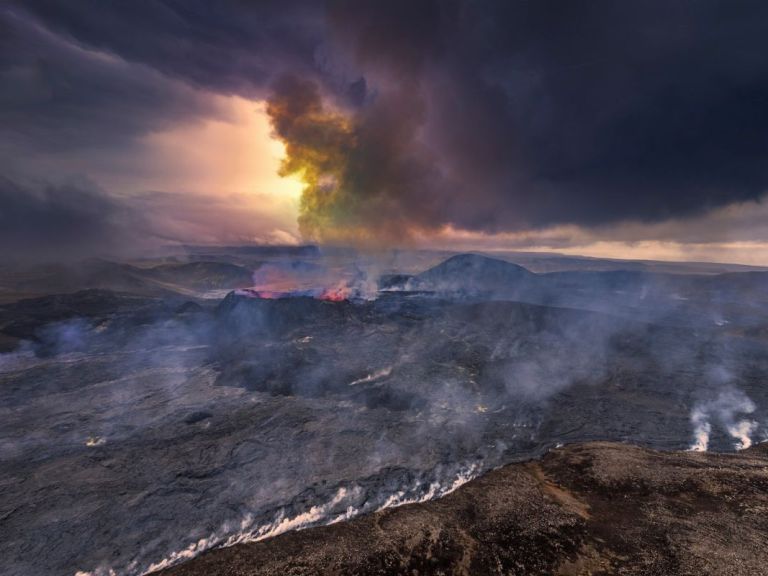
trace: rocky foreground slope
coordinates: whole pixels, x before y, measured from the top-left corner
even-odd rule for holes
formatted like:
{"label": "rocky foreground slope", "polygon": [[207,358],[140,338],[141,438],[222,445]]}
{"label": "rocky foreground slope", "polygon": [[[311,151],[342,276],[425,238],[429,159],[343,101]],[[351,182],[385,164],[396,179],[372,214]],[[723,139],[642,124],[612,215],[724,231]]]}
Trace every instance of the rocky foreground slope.
{"label": "rocky foreground slope", "polygon": [[622,444],[588,443],[551,451],[542,460],[505,466],[471,482],[440,500],[381,511],[349,522],[290,533],[265,541],[216,550],[163,572],[166,576],[207,575],[400,574],[436,574],[681,575],[685,574],[768,575],[768,445],[763,444],[736,454],[658,452]]}

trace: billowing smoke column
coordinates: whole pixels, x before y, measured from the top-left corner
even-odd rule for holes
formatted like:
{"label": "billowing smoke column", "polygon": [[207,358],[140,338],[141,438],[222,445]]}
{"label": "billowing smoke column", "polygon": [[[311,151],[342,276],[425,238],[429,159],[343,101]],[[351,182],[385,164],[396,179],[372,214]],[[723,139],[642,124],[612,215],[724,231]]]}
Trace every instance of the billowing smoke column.
{"label": "billowing smoke column", "polygon": [[[653,221],[699,213],[704,209],[761,197],[768,181],[764,163],[764,121],[752,95],[766,93],[765,67],[743,57],[766,43],[745,14],[724,22],[716,8],[698,3],[678,12],[661,6],[592,2],[588,7],[554,10],[539,2],[354,2],[339,0],[329,3],[320,44],[313,53],[312,68],[279,68],[293,77],[272,78],[269,111],[276,135],[286,144],[287,157],[282,172],[300,177],[305,183],[299,227],[307,240],[359,244],[392,245],[448,228],[488,233],[527,230],[567,224],[590,226],[635,220]],[[728,31],[729,42],[713,41]]]}
{"label": "billowing smoke column", "polygon": [[415,138],[423,120],[417,98],[411,96],[408,109],[403,90],[378,95],[374,103],[337,106],[332,96],[323,94],[317,81],[285,76],[275,83],[267,108],[276,136],[285,144],[286,156],[280,168],[280,175],[299,177],[304,183],[298,223],[302,234],[308,241],[369,246],[407,244],[414,231],[432,228],[444,224],[432,209],[433,203],[426,192],[437,179],[426,148]]}
{"label": "billowing smoke column", "polygon": [[[565,3],[477,0],[297,1],[217,2],[215,9],[202,2],[66,2],[7,0],[0,11],[3,39],[0,71],[9,95],[0,102],[9,165],[0,179],[0,244],[43,254],[76,236],[75,254],[102,241],[120,248],[122,236],[144,237],[143,206],[94,191],[54,187],[40,195],[8,178],[18,172],[34,183],[40,178],[40,165],[59,166],[54,157],[37,166],[52,150],[71,148],[86,174],[103,163],[103,153],[124,154],[137,138],[209,114],[205,92],[269,101],[275,134],[286,144],[288,156],[282,170],[306,181],[300,226],[308,240],[392,243],[438,228],[484,233],[515,232],[572,224],[589,228],[606,224],[661,221],[704,213],[712,208],[762,198],[768,188],[765,99],[768,90],[768,62],[756,56],[768,51],[768,37],[761,23],[768,19],[768,3],[742,10],[719,2],[614,2]],[[670,228],[651,231],[651,240],[712,238],[713,230],[689,230],[670,221]],[[49,86],[67,86],[66,98],[50,98]],[[41,62],[46,62],[45,82],[37,82]],[[551,242],[573,243],[568,234]]]}
{"label": "billowing smoke column", "polygon": [[348,160],[355,146],[355,135],[351,121],[341,113],[330,111],[323,104],[318,86],[314,82],[287,76],[277,83],[274,94],[269,101],[267,110],[276,133],[286,146],[286,156],[280,168],[280,176],[299,176],[304,183],[299,222],[301,232],[305,238],[320,240],[329,230],[347,223],[352,206],[348,178]]}

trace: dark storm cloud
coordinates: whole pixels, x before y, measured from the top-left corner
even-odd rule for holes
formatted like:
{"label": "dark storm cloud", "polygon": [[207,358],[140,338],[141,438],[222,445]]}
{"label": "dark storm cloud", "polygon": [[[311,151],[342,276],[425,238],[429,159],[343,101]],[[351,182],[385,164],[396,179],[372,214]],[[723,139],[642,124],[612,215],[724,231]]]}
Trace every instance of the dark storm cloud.
{"label": "dark storm cloud", "polygon": [[[425,137],[443,166],[444,177],[438,186],[421,189],[441,204],[443,219],[463,227],[491,230],[566,222],[597,224],[625,218],[654,219],[683,215],[737,200],[756,198],[764,192],[768,175],[764,160],[768,147],[768,118],[764,105],[768,91],[768,65],[762,56],[768,47],[764,29],[768,13],[763,7],[706,2],[683,3],[541,2],[472,3],[434,7],[429,18],[426,4],[417,3],[411,18],[394,12],[390,5],[371,11],[368,5],[350,2],[334,12],[339,28],[352,37],[351,46],[361,64],[381,71],[392,81],[415,86],[413,101],[427,101],[428,118],[424,123]],[[411,24],[397,27],[400,19]]]}
{"label": "dark storm cloud", "polygon": [[111,197],[89,182],[78,182],[57,186],[49,185],[29,186],[0,177],[0,243],[3,247],[3,260],[15,260],[42,259],[50,261],[62,258],[76,258],[114,253],[131,253],[143,247],[135,245],[138,238],[136,231],[145,227],[142,216],[126,203]]}
{"label": "dark storm cloud", "polygon": [[334,181],[345,183],[345,205],[315,216],[327,227],[347,226],[352,219],[367,229],[432,228],[445,224],[491,232],[566,223],[597,225],[629,219],[656,220],[693,214],[728,203],[761,197],[768,181],[768,113],[764,103],[768,100],[768,4],[744,2],[573,2],[533,1],[484,2],[342,1],[328,3],[262,2],[58,2],[33,0],[18,4],[17,11],[38,21],[58,35],[212,90],[260,96],[276,79],[289,75],[303,79],[309,90],[320,90],[326,102],[346,110],[354,138],[348,166],[335,168]]}
{"label": "dark storm cloud", "polygon": [[212,106],[208,101],[184,85],[173,83],[151,68],[129,64],[117,58],[80,48],[51,33],[19,11],[0,10],[0,83],[4,87],[0,96],[0,143],[25,147],[32,152],[83,147],[124,146],[137,136],[169,126],[183,117],[198,116],[211,112]]}
{"label": "dark storm cloud", "polygon": [[198,86],[234,93],[261,92],[276,70],[281,68],[299,71],[313,65],[316,47],[320,41],[319,28],[323,17],[321,3],[271,0],[252,2],[241,1],[173,0],[138,2],[132,0],[60,2],[53,0],[24,1],[18,3],[19,9],[31,13],[56,32],[70,37],[86,45],[117,54],[126,60],[146,63],[170,76],[184,79]]}

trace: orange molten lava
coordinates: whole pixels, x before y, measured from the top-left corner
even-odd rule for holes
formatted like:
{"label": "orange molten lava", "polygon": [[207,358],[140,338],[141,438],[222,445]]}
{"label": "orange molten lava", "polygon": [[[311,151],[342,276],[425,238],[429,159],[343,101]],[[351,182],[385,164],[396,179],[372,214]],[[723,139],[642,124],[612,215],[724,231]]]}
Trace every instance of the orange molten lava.
{"label": "orange molten lava", "polygon": [[271,299],[298,297],[309,297],[322,300],[338,302],[350,299],[354,294],[350,282],[346,279],[339,279],[340,271],[331,271],[327,269],[307,264],[264,264],[254,274],[254,283],[252,287],[242,291],[243,294],[256,298]]}
{"label": "orange molten lava", "polygon": [[333,288],[325,289],[318,298],[322,300],[337,302],[347,300],[351,295],[351,290],[349,286],[344,283]]}

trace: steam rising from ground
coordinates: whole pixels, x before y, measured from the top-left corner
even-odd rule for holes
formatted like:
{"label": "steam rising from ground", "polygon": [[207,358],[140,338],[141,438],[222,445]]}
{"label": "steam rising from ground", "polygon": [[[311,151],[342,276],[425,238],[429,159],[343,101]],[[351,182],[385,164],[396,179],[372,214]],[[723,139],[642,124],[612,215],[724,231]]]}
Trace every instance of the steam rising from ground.
{"label": "steam rising from ground", "polygon": [[696,405],[691,414],[691,421],[694,427],[694,441],[689,450],[694,451],[707,451],[709,445],[713,420],[724,428],[730,436],[737,441],[733,446],[738,450],[749,448],[752,444],[751,436],[758,429],[758,423],[752,420],[737,417],[741,414],[752,414],[756,408],[754,402],[741,391],[734,388],[728,388],[719,392],[716,398]]}
{"label": "steam rising from ground", "polygon": [[[5,469],[21,478],[45,465],[61,472],[34,493],[12,479],[0,499],[0,522],[8,522],[11,539],[3,544],[12,574],[41,573],[40,566],[69,573],[82,566],[100,575],[116,573],[132,576],[188,559],[211,547],[256,541],[313,525],[336,522],[380,509],[442,496],[488,468],[520,458],[535,457],[554,444],[599,439],[623,440],[667,449],[687,449],[693,428],[693,450],[745,448],[761,433],[766,395],[761,385],[768,370],[762,339],[730,336],[740,326],[739,315],[710,301],[687,315],[697,322],[695,330],[673,324],[659,298],[665,287],[632,275],[626,283],[641,295],[626,292],[623,274],[584,280],[580,274],[569,277],[564,299],[554,299],[555,292],[536,291],[541,300],[531,305],[512,301],[521,285],[552,280],[474,257],[458,259],[432,282],[447,281],[442,293],[375,291],[375,267],[341,265],[342,261],[276,262],[255,267],[254,289],[302,297],[267,299],[231,295],[219,303],[144,302],[103,319],[77,318],[46,325],[25,349],[0,359],[0,459]],[[30,510],[49,510],[87,496],[97,509],[91,517],[68,517],[55,527]],[[340,284],[357,296],[345,302],[319,302],[302,291]],[[732,320],[725,329],[711,319]]]}

